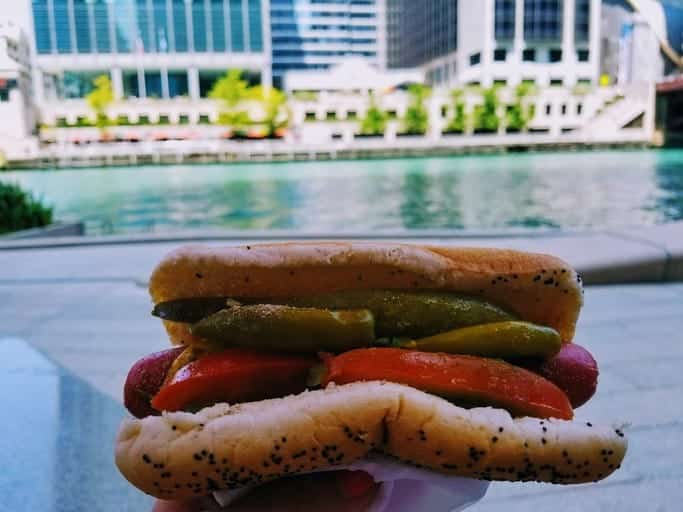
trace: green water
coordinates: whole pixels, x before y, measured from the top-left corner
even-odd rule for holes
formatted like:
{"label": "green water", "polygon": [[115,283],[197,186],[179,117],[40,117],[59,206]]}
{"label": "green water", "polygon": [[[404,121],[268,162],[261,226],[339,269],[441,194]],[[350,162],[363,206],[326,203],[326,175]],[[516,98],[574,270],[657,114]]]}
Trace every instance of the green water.
{"label": "green water", "polygon": [[595,229],[652,224],[683,219],[683,150],[546,153],[433,158],[250,164],[193,165],[8,172],[0,174],[1,181],[17,182],[54,206],[57,220],[85,220],[88,234],[158,232],[197,228],[256,229],[287,229],[312,232],[371,231],[394,229],[497,229],[510,227]]}

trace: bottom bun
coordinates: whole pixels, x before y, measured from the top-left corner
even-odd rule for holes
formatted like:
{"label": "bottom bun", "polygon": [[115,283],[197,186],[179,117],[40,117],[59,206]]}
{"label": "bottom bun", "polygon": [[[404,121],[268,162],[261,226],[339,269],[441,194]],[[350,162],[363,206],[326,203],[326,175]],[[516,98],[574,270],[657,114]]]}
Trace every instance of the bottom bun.
{"label": "bottom bun", "polygon": [[503,409],[489,408],[464,409],[440,398],[403,385],[381,382],[360,382],[302,393],[284,398],[234,405],[218,404],[194,414],[179,412],[124,422],[117,437],[116,462],[122,474],[134,485],[146,493],[165,500],[181,499],[263,482],[281,477],[349,464],[376,450],[406,463],[448,474],[485,480],[536,481],[569,484],[600,480],[618,468],[625,454],[627,443],[621,430],[584,423],[529,417],[514,419]]}

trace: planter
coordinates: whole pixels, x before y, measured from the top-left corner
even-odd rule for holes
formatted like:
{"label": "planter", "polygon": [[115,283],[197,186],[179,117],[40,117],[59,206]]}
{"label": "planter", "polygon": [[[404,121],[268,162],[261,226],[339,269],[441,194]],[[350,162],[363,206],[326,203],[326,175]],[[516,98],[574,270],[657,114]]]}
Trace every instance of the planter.
{"label": "planter", "polygon": [[354,134],[354,138],[364,138],[377,139],[384,138],[384,134],[365,134],[357,133],[359,134]]}
{"label": "planter", "polygon": [[396,135],[397,137],[416,138],[421,138],[426,136],[426,134],[410,133],[397,133]]}
{"label": "planter", "polygon": [[85,233],[85,226],[83,222],[76,222],[72,223],[54,223],[44,227],[22,230],[1,235],[0,238],[7,239],[45,238],[50,237],[77,236],[83,236]]}

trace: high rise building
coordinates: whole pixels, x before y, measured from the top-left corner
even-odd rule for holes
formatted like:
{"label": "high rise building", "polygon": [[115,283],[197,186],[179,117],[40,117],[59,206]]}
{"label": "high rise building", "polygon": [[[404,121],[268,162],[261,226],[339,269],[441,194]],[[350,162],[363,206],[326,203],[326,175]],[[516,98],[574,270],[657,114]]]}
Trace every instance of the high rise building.
{"label": "high rise building", "polygon": [[394,13],[388,24],[390,65],[394,67],[421,66],[426,71],[429,82],[435,85],[453,86],[469,84],[493,85],[532,82],[542,85],[573,85],[577,83],[595,83],[598,78],[598,61],[601,0],[483,0],[475,2],[464,0],[427,0],[423,2],[413,2],[409,0],[389,0],[388,11]]}
{"label": "high rise building", "polygon": [[111,75],[115,95],[120,98],[170,98],[179,96],[204,97],[215,80],[229,68],[245,69],[254,81],[270,82],[270,44],[268,14],[269,0],[31,0],[29,6],[31,23],[28,28],[32,33],[38,99],[44,101],[83,97],[91,89],[93,77],[106,73]]}
{"label": "high rise building", "polygon": [[380,67],[384,67],[386,60],[384,0],[270,0],[271,33],[272,43],[272,71],[275,83],[280,86],[284,72],[291,70],[324,69],[339,63],[349,57],[360,57]]}

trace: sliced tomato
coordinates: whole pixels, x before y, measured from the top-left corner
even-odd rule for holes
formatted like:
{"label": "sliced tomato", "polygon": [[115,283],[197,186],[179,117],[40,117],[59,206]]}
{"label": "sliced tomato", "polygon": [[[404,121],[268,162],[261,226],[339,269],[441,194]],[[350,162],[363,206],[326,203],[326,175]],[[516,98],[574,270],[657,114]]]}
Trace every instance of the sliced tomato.
{"label": "sliced tomato", "polygon": [[531,416],[545,418],[572,419],[573,411],[567,396],[555,385],[537,374],[502,361],[472,356],[422,352],[395,348],[370,348],[354,350],[325,359],[326,371],[323,381],[324,386],[331,382],[344,384],[356,381],[383,380],[404,384],[445,398],[457,404],[470,405],[490,405],[504,408],[515,416]]}
{"label": "sliced tomato", "polygon": [[289,394],[303,392],[306,388],[306,382],[310,368],[319,361],[316,357],[298,355],[273,353],[243,349],[229,349],[221,352],[207,355],[182,367],[170,381],[157,392],[150,404],[157,410],[176,411],[190,408],[192,409],[220,402],[236,403],[285,396]]}

